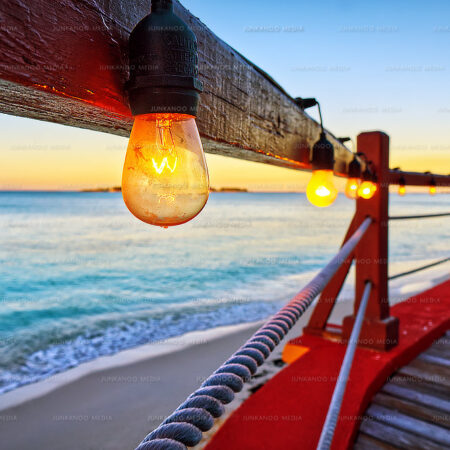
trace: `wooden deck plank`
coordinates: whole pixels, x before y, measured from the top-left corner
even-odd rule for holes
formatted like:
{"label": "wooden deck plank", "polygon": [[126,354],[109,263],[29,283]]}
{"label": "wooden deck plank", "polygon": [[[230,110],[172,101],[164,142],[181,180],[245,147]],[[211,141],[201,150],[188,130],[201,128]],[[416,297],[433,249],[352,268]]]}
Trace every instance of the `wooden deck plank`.
{"label": "wooden deck plank", "polygon": [[426,352],[425,352],[419,356],[418,359],[425,362],[425,363],[429,363],[443,366],[450,369],[450,360],[446,359],[445,357],[433,355]]}
{"label": "wooden deck plank", "polygon": [[396,375],[389,379],[391,383],[403,387],[407,387],[429,395],[435,396],[443,398],[448,398],[448,391],[445,387],[438,384],[430,383],[426,382],[425,380],[410,376],[400,374],[398,371]]}
{"label": "wooden deck plank", "polygon": [[434,362],[428,361],[424,361],[419,358],[418,357],[407,366],[413,367],[420,370],[436,374],[437,375],[445,380],[450,380],[450,369],[443,364],[438,364]]}
{"label": "wooden deck plank", "polygon": [[410,377],[417,380],[419,382],[425,382],[440,388],[446,393],[450,394],[450,380],[447,378],[435,373],[434,371],[422,369],[409,365],[399,369],[398,373],[404,376]]}
{"label": "wooden deck plank", "polygon": [[[408,450],[442,450],[442,446],[427,439],[391,426],[389,424],[377,422],[373,420],[364,420],[361,425],[360,430],[363,433],[388,444],[396,448]],[[366,450],[366,447],[360,447],[358,448]]]}
{"label": "wooden deck plank", "polygon": [[354,447],[355,450],[391,450],[399,448],[394,446],[387,443],[377,439],[364,433],[360,433]]}
{"label": "wooden deck plank", "polygon": [[432,407],[436,409],[450,414],[450,401],[446,400],[446,399],[439,396],[430,395],[430,394],[422,392],[420,390],[402,386],[398,385],[394,383],[388,383],[383,386],[381,392],[389,394],[408,401],[413,402],[419,405],[426,406],[432,405]]}
{"label": "wooden deck plank", "polygon": [[373,399],[373,404],[381,406],[408,416],[414,418],[441,426],[446,428],[450,428],[450,415],[445,412],[433,408],[434,404],[429,404],[426,406],[422,405],[420,407],[415,403],[407,400],[383,393],[377,393]]}
{"label": "wooden deck plank", "polygon": [[379,422],[384,423],[417,436],[426,437],[428,440],[444,446],[450,447],[450,433],[445,428],[413,418],[409,416],[378,405],[372,404],[367,411],[367,415]]}
{"label": "wooden deck plank", "polygon": [[444,338],[442,338],[438,340],[425,352],[423,353],[428,354],[436,354],[447,359],[450,359],[450,343],[448,338],[442,339]]}
{"label": "wooden deck plank", "polygon": [[428,349],[424,354],[446,359],[450,359],[450,351],[449,349],[437,346],[433,346]]}
{"label": "wooden deck plank", "polygon": [[421,449],[450,448],[450,348],[449,331],[443,336],[437,340],[425,351],[414,360],[397,371],[374,397],[363,419],[354,448],[360,450],[368,450],[382,448],[383,443],[399,448],[412,449]]}

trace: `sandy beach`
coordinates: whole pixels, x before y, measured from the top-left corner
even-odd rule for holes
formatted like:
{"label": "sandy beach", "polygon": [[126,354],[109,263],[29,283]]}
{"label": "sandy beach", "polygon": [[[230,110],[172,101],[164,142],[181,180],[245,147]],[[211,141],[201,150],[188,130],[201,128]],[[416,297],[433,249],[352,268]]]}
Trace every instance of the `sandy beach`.
{"label": "sandy beach", "polygon": [[[27,448],[62,450],[93,450],[132,449],[169,414],[260,326],[260,322],[191,333],[154,344],[150,344],[122,352],[114,356],[101,358],[37,383],[20,388],[3,395],[0,399],[0,431],[2,438],[2,448],[9,450],[20,450]],[[395,302],[403,300],[448,278],[448,270],[445,267],[416,274],[391,283],[391,299]],[[228,407],[228,412],[236,407],[242,399],[249,395],[252,387],[263,382],[281,368],[279,362],[284,343],[291,338],[298,336],[307,322],[312,309],[311,307],[259,370],[260,377],[254,379]],[[337,303],[332,320],[336,322],[351,310],[352,302],[348,300],[352,287],[347,285],[342,294],[343,300]]]}
{"label": "sandy beach", "polygon": [[[0,412],[0,427],[3,443],[1,448],[18,450],[31,447],[42,449],[117,449],[134,448],[147,433],[154,428],[184,400],[200,383],[256,330],[258,325],[252,324],[230,329],[220,329],[213,332],[193,333],[178,338],[180,349],[174,351],[175,344],[167,343],[169,352],[127,365],[97,371],[62,386],[40,397]],[[35,393],[49,386],[47,380],[4,395],[0,404],[20,399],[22,390],[31,388]],[[190,345],[195,339],[197,343]],[[73,370],[79,371],[81,367]]]}

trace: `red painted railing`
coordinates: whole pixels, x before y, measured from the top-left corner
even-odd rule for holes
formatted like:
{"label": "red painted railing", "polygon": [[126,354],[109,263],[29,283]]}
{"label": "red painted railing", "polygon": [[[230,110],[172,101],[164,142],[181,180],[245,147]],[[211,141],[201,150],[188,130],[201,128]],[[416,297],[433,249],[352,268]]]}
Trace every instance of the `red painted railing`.
{"label": "red painted railing", "polygon": [[[365,217],[370,216],[374,219],[368,232],[324,290],[304,331],[311,334],[336,337],[337,331],[327,330],[327,323],[353,260],[356,264],[355,302],[353,315],[344,318],[342,336],[344,340],[349,339],[362,296],[367,280],[373,284],[361,333],[361,340],[371,343],[371,347],[378,350],[387,350],[398,344],[399,321],[390,315],[388,292],[388,232],[389,220],[401,218],[390,218],[388,213],[389,185],[398,184],[402,177],[406,185],[427,186],[433,181],[439,186],[450,186],[450,176],[422,173],[403,172],[389,169],[389,137],[381,132],[370,132],[360,134],[357,139],[357,152],[363,152],[372,165],[378,179],[378,189],[371,199],[357,199],[356,204],[356,211],[345,238],[344,243]],[[434,214],[420,217],[438,217]],[[416,218],[416,216],[407,216],[402,218]],[[438,216],[449,215],[444,213]]]}
{"label": "red painted railing", "polygon": [[[320,293],[321,295],[304,332],[348,340],[355,329],[358,335],[349,354],[354,353],[357,342],[369,342],[371,347],[377,350],[387,350],[397,345],[399,332],[399,320],[390,315],[388,292],[388,226],[390,218],[388,214],[389,186],[400,182],[418,186],[429,186],[432,182],[439,186],[450,186],[450,176],[412,173],[389,169],[389,137],[381,132],[360,133],[357,141],[358,151],[363,153],[377,177],[377,190],[371,199],[356,199],[356,211],[339,252],[321,272],[295,297],[263,326],[183,403],[156,429],[149,434],[139,446],[137,450],[155,450],[159,449],[174,450],[196,445],[202,439],[202,433],[213,427],[214,419],[222,415],[224,403],[230,402],[243,385],[264,361]],[[354,259],[356,263],[356,276],[354,314],[344,318],[341,335],[327,328],[327,322]],[[346,374],[350,369],[352,357],[347,357],[347,363],[342,369],[342,381],[335,396],[341,403],[345,390]],[[362,300],[363,304],[356,328],[354,325]],[[333,409],[333,417],[339,413],[340,402]],[[327,447],[332,434],[328,433],[323,445]],[[408,216],[390,219],[416,218],[420,216]],[[420,217],[438,217],[434,214]],[[444,213],[438,216],[450,215]]]}

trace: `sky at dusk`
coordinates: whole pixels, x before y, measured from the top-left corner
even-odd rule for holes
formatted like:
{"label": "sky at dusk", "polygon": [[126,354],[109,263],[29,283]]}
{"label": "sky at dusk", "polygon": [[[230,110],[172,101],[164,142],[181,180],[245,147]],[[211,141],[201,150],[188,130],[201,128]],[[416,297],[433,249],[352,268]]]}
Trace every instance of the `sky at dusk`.
{"label": "sky at dusk", "polygon": [[[293,1],[276,2],[264,0],[230,1],[183,0],[183,5],[199,18],[221,38],[271,75],[291,96],[314,97],[320,100],[326,128],[338,136],[356,136],[360,131],[383,130],[391,136],[391,167],[401,166],[404,170],[450,172],[450,88],[450,2],[446,0],[414,1],[378,1],[326,0],[319,2]],[[119,185],[127,143],[127,139],[111,135],[0,114],[0,130],[2,138],[0,173],[0,189],[76,189]],[[207,154],[212,187],[232,186],[258,190],[303,190],[310,174]]]}

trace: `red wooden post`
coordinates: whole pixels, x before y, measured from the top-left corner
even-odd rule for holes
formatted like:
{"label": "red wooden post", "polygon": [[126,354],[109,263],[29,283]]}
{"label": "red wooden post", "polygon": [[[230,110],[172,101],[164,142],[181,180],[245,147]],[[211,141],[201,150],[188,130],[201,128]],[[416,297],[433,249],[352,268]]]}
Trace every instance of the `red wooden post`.
{"label": "red wooden post", "polygon": [[355,250],[356,270],[355,299],[354,314],[345,318],[343,324],[343,338],[348,339],[350,335],[363,292],[366,280],[370,280],[373,285],[360,338],[360,345],[380,350],[387,350],[397,345],[399,324],[398,319],[390,316],[388,293],[388,211],[389,189],[389,137],[381,132],[367,132],[359,135],[357,139],[357,147],[359,152],[363,152],[372,164],[378,179],[378,188],[371,200],[357,199],[356,222],[360,223],[366,216],[371,216],[375,220]]}

